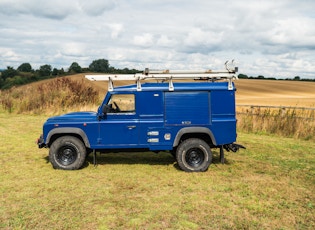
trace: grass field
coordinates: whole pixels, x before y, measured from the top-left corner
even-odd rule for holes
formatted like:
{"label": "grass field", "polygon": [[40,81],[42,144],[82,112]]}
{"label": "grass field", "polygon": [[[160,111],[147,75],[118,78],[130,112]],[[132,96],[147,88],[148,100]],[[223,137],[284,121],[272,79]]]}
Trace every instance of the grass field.
{"label": "grass field", "polygon": [[0,153],[0,229],[315,229],[315,142],[264,135],[239,133],[238,142],[248,147],[239,153],[226,153],[227,164],[219,164],[218,151],[214,151],[214,162],[206,173],[186,173],[179,170],[170,154],[166,153],[155,154],[153,153],[111,154],[99,156],[99,165],[94,169],[91,156],[83,169],[76,171],[53,170],[47,158],[48,149],[38,149],[35,142],[41,132],[41,127],[47,116],[23,115],[0,113],[0,136],[1,140]]}

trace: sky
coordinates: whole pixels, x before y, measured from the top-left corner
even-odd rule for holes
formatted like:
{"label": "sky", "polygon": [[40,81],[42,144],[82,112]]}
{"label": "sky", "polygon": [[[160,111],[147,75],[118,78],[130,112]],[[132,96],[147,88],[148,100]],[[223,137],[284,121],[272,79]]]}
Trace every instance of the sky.
{"label": "sky", "polygon": [[76,62],[82,67],[88,67],[93,60],[102,59],[107,59],[110,65],[116,68],[133,68],[141,70],[145,68],[158,69],[222,69],[226,60],[234,59],[240,73],[250,76],[262,75],[266,77],[289,78],[297,77],[315,79],[315,0],[200,0],[65,0],[0,0],[0,68],[4,69],[8,66],[16,68],[23,63],[30,63],[34,69],[38,69],[41,65],[49,64],[54,68],[68,68],[72,62]]}

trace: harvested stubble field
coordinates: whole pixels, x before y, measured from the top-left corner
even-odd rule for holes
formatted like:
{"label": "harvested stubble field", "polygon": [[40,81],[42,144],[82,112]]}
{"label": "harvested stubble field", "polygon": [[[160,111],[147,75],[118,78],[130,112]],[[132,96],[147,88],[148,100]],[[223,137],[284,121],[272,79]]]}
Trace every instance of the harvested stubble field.
{"label": "harvested stubble field", "polygon": [[239,80],[235,82],[237,88],[236,99],[236,103],[239,105],[257,105],[280,106],[305,107],[311,107],[315,108],[315,82],[292,81],[276,80],[265,80],[243,79]]}
{"label": "harvested stubble field", "polygon": [[[50,101],[37,110],[25,111],[20,110],[31,104],[37,93],[36,88],[49,90],[48,85],[61,87],[63,91],[71,92],[70,82],[61,80],[58,84],[45,81],[46,87],[38,83],[33,85],[15,89],[8,93],[1,92],[1,100],[4,95],[11,103],[11,113],[2,107],[0,114],[0,176],[0,228],[7,229],[315,229],[315,144],[312,138],[290,138],[278,136],[260,128],[257,130],[239,129],[238,142],[248,148],[237,153],[226,153],[226,165],[219,164],[219,152],[214,150],[214,161],[206,173],[187,173],[180,171],[171,155],[165,152],[159,154],[149,153],[129,153],[109,154],[98,156],[98,165],[95,169],[92,164],[92,157],[89,156],[83,169],[76,171],[53,170],[48,161],[48,149],[38,149],[34,142],[41,132],[42,124],[49,115],[98,107],[96,98],[88,104],[72,106],[66,103],[61,109],[53,101],[65,102],[62,97],[55,97],[56,89],[51,89],[52,95],[45,95]],[[237,89],[237,104],[295,106],[314,107],[315,97],[315,83],[274,81],[240,80],[235,82]],[[100,95],[100,101],[107,88],[107,84],[100,82],[92,82],[93,87]],[[261,116],[266,120],[259,120],[252,116],[251,124],[266,124],[268,116]],[[81,74],[68,78],[85,84]],[[244,117],[238,116],[238,124],[249,119]],[[77,97],[85,92],[78,88]],[[95,96],[95,91],[86,90]],[[274,119],[275,125],[280,120]],[[260,115],[267,114],[264,110]],[[70,98],[75,102],[77,98]]]}

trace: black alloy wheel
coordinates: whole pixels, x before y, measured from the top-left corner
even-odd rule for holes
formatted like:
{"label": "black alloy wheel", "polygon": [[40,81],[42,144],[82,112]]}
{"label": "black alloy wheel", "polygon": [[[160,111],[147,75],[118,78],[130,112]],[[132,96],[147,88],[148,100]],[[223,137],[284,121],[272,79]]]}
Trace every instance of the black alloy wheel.
{"label": "black alloy wheel", "polygon": [[78,154],[75,148],[74,147],[69,145],[70,146],[63,146],[59,149],[57,154],[56,159],[59,163],[65,166],[72,164],[77,159],[78,155]]}
{"label": "black alloy wheel", "polygon": [[195,168],[199,166],[204,162],[205,156],[203,151],[198,148],[193,148],[188,150],[185,156],[185,159],[188,165],[193,166],[191,167]]}

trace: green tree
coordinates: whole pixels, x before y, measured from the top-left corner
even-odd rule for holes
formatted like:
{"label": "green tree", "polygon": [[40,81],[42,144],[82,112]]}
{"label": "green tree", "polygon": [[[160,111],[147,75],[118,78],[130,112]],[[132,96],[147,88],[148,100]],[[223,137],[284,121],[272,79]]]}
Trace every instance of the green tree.
{"label": "green tree", "polygon": [[248,79],[248,76],[244,74],[239,74],[238,77],[240,79]]}
{"label": "green tree", "polygon": [[55,67],[52,71],[52,76],[58,76],[59,72],[60,71],[56,68]]}
{"label": "green tree", "polygon": [[40,66],[39,70],[38,73],[39,71],[39,76],[43,77],[48,76],[50,76],[52,72],[52,68],[51,65],[45,64],[47,65],[44,65]]}
{"label": "green tree", "polygon": [[0,74],[0,88],[1,90],[4,84],[4,81],[1,76]]}
{"label": "green tree", "polygon": [[23,72],[32,72],[32,66],[28,63],[24,63],[20,65],[17,69],[18,71]]}
{"label": "green tree", "polygon": [[7,65],[7,69],[2,72],[1,77],[4,81],[5,80],[8,78],[11,78],[17,75],[18,72],[12,67],[8,66]]}
{"label": "green tree", "polygon": [[298,76],[295,76],[293,80],[296,81],[300,81],[302,79]]}
{"label": "green tree", "polygon": [[58,75],[65,75],[65,72],[63,68],[61,68],[58,73],[60,74]]}
{"label": "green tree", "polygon": [[81,67],[77,62],[73,62],[69,68],[69,71],[67,72],[72,73],[81,73],[82,72],[82,68]]}
{"label": "green tree", "polygon": [[108,60],[104,59],[97,59],[99,60],[94,60],[89,66],[89,70],[93,72],[100,72],[105,73],[109,72],[109,64]]}

